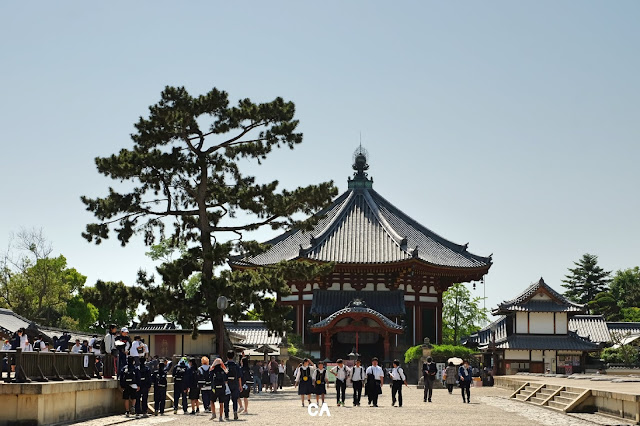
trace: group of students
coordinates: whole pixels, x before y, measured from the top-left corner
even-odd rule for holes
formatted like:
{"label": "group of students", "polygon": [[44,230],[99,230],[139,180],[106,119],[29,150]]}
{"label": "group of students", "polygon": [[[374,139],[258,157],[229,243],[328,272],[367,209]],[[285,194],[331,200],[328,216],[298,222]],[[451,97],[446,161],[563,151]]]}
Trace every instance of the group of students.
{"label": "group of students", "polygon": [[183,358],[172,368],[163,360],[158,360],[157,369],[148,366],[144,357],[137,359],[129,355],[127,363],[119,372],[119,378],[123,393],[126,416],[130,417],[133,408],[137,417],[147,417],[149,388],[154,387],[154,415],[164,415],[167,387],[167,375],[171,370],[174,387],[174,402],[173,411],[176,415],[181,401],[184,414],[188,413],[188,399],[191,406],[191,416],[200,412],[200,395],[202,395],[204,413],[212,412],[211,420],[216,418],[215,402],[219,403],[219,421],[229,420],[230,404],[233,410],[234,420],[238,420],[238,414],[248,414],[248,400],[253,383],[253,373],[250,367],[248,358],[243,357],[239,366],[234,360],[236,352],[228,351],[226,363],[218,357],[210,366],[208,357],[202,357],[199,367],[195,358]]}
{"label": "group of students", "polygon": [[[443,372],[443,380],[450,395],[453,393],[453,387],[456,385],[460,386],[463,403],[470,403],[470,390],[472,379],[472,370],[469,365],[469,362],[465,360],[460,367],[456,367],[451,361]],[[437,372],[437,368],[435,363],[431,357],[427,357],[427,362],[423,364],[422,370],[424,379],[424,402],[432,402],[433,384],[436,378]]]}
{"label": "group of students", "polygon": [[[378,359],[374,357],[370,365],[365,369],[362,365],[360,360],[356,360],[353,369],[345,365],[342,359],[338,359],[335,366],[330,369],[325,369],[324,361],[318,361],[317,367],[310,359],[304,359],[295,372],[295,385],[301,398],[303,408],[306,400],[311,404],[311,394],[316,394],[316,403],[325,402],[326,386],[329,382],[327,372],[335,377],[335,382],[337,406],[345,406],[347,380],[350,379],[353,387],[353,406],[360,406],[363,388],[368,399],[368,405],[378,408],[378,398],[382,391],[385,373],[382,367],[378,365]],[[391,380],[392,398],[392,405],[396,406],[396,400],[402,408],[402,385],[407,386],[406,376],[398,360],[394,360],[393,367],[389,372]]]}

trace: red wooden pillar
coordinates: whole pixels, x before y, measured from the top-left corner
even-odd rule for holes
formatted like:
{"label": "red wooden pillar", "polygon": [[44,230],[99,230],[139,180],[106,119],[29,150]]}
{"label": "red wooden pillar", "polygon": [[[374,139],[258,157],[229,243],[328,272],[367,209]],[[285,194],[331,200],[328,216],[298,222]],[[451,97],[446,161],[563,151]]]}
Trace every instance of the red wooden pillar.
{"label": "red wooden pillar", "polygon": [[390,344],[389,340],[390,338],[390,334],[387,332],[385,332],[384,337],[384,360],[389,360],[390,358]]}
{"label": "red wooden pillar", "polygon": [[324,357],[326,358],[330,358],[331,352],[331,336],[327,330],[324,335],[325,343]]}
{"label": "red wooden pillar", "polygon": [[[414,344],[419,344],[423,341],[422,318],[422,307],[418,304],[416,303],[415,325],[416,329],[416,340]],[[417,299],[420,296],[416,296]]]}

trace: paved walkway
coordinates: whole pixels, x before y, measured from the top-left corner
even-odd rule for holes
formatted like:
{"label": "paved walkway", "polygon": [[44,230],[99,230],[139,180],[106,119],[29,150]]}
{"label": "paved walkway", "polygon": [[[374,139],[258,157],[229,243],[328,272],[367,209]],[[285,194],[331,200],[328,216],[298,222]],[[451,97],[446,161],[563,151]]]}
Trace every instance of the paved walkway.
{"label": "paved walkway", "polygon": [[[445,390],[434,390],[433,403],[424,403],[422,390],[417,389],[413,386],[403,389],[404,403],[402,408],[392,407],[389,387],[385,385],[378,408],[367,407],[365,398],[361,407],[354,407],[348,399],[346,407],[336,407],[334,388],[330,390],[327,399],[331,416],[311,417],[306,407],[301,407],[300,400],[294,388],[288,388],[276,394],[264,393],[250,396],[249,415],[240,414],[240,420],[232,423],[261,426],[292,425],[380,425],[447,424],[516,426],[537,425],[551,425],[594,426],[593,422],[570,416],[547,409],[506,399],[510,392],[499,388],[472,388],[472,404],[463,404],[457,388],[451,396]],[[151,417],[147,419],[127,419],[123,416],[111,416],[81,423],[90,426],[100,426],[130,423],[131,426],[161,424],[169,426],[190,425],[211,425],[210,415],[202,413],[195,416],[179,414],[174,416],[171,410],[165,417]],[[603,425],[601,416],[587,415],[587,419],[591,416]],[[352,396],[351,392],[347,392],[347,397]]]}

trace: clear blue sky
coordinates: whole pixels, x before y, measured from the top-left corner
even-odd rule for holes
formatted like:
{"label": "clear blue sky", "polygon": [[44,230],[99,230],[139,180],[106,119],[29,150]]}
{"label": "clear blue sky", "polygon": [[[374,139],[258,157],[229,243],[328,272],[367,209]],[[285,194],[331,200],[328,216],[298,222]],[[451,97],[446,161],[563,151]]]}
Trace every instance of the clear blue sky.
{"label": "clear blue sky", "polygon": [[[140,239],[124,249],[114,239],[94,247],[79,236],[90,217],[79,200],[80,195],[102,196],[112,182],[96,172],[93,159],[129,146],[133,123],[154,103],[165,85],[185,85],[194,95],[216,87],[229,91],[232,99],[248,97],[260,102],[279,96],[295,101],[305,138],[298,150],[278,152],[254,173],[266,178],[278,178],[287,187],[333,179],[343,191],[360,131],[370,158],[374,189],[429,228],[483,256],[494,252],[494,264],[487,278],[488,307],[515,295],[541,276],[557,290],[566,269],[585,252],[598,254],[603,267],[614,270],[640,264],[640,169],[637,164],[640,156],[640,1],[434,2],[255,2],[3,2],[0,6],[0,74],[1,178],[0,247],[5,247],[11,231],[40,226],[55,246],[93,284],[96,279],[134,281],[138,267],[152,268]],[[263,240],[274,235],[266,230],[255,235]]]}

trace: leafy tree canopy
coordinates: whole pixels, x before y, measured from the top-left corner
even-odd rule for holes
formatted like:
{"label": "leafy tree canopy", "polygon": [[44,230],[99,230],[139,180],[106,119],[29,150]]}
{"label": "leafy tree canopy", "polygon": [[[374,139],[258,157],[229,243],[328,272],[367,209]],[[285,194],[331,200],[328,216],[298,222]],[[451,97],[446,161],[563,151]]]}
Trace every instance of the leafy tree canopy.
{"label": "leafy tree canopy", "polygon": [[450,287],[447,291],[443,293],[443,311],[442,315],[443,325],[443,342],[450,344],[458,344],[461,337],[470,335],[480,329],[482,324],[488,320],[487,310],[481,307],[480,303],[483,299],[479,297],[473,297],[467,287],[463,284],[458,283]]}
{"label": "leafy tree canopy", "polygon": [[[288,190],[279,189],[279,181],[262,183],[245,171],[255,171],[275,148],[287,147],[292,149],[303,140],[298,131],[294,104],[279,98],[267,103],[256,103],[244,98],[234,106],[230,106],[227,93],[214,88],[201,96],[191,96],[184,87],[166,87],[158,103],[150,107],[148,116],[139,118],[132,136],[133,146],[108,157],[96,158],[96,164],[99,172],[119,182],[126,182],[122,192],[111,188],[104,198],[82,197],[82,201],[99,222],[87,225],[83,236],[90,242],[100,243],[114,232],[123,246],[136,234],[141,234],[148,246],[166,240],[160,251],[179,248],[179,257],[165,260],[158,268],[161,282],[141,271],[137,280],[146,291],[144,297],[149,318],[157,314],[174,316],[182,324],[191,324],[194,329],[204,320],[212,320],[218,332],[222,332],[222,313],[215,302],[222,294],[231,301],[227,312],[234,320],[241,317],[252,306],[274,330],[282,330],[287,326],[283,319],[288,309],[274,305],[267,294],[287,293],[286,279],[310,279],[331,269],[303,262],[282,263],[271,267],[232,272],[227,270],[220,271],[234,255],[256,254],[266,248],[255,242],[243,240],[245,232],[269,225],[272,229],[309,228],[318,218],[297,220],[299,213],[309,216],[329,203],[338,192],[331,182]],[[191,295],[186,287],[195,273],[199,273],[197,291]]]}
{"label": "leafy tree canopy", "polygon": [[598,293],[594,299],[588,302],[589,309],[592,314],[603,315],[607,321],[618,321],[620,318],[620,308],[618,305],[617,301],[609,291],[605,291]]}
{"label": "leafy tree canopy", "polygon": [[636,267],[618,271],[616,272],[610,285],[610,291],[613,297],[617,300],[620,307],[623,308],[640,307],[640,267]]}
{"label": "leafy tree canopy", "polygon": [[569,274],[565,276],[566,279],[561,281],[565,284],[561,285],[566,288],[565,296],[577,303],[584,304],[595,299],[597,294],[607,289],[610,279],[611,271],[606,271],[597,264],[598,256],[587,253],[578,261],[574,262],[575,268],[569,268]]}
{"label": "leafy tree canopy", "polygon": [[135,287],[127,286],[122,282],[115,282],[98,280],[94,287],[85,287],[81,289],[78,299],[83,301],[97,309],[97,316],[94,322],[93,328],[104,333],[110,324],[115,324],[118,326],[128,325],[135,316],[135,310],[138,306],[142,297],[142,293],[141,289]]}

